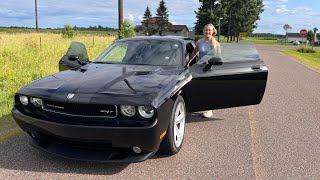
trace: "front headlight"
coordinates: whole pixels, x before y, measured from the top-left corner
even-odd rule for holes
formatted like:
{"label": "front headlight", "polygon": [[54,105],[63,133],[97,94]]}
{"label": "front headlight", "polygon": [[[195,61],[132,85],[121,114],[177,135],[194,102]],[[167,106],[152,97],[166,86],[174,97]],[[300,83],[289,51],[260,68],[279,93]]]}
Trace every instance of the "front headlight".
{"label": "front headlight", "polygon": [[153,107],[149,106],[139,106],[138,109],[139,114],[144,118],[150,119],[149,118],[153,117],[154,113],[154,111]]}
{"label": "front headlight", "polygon": [[22,105],[27,106],[29,103],[28,97],[26,96],[19,96],[19,99]]}
{"label": "front headlight", "polygon": [[42,107],[42,103],[43,105],[42,100],[43,99],[37,98],[35,98],[31,97],[30,100],[33,105],[37,107]]}
{"label": "front headlight", "polygon": [[120,108],[122,114],[127,117],[133,117],[135,115],[136,111],[135,106],[125,105],[121,105]]}

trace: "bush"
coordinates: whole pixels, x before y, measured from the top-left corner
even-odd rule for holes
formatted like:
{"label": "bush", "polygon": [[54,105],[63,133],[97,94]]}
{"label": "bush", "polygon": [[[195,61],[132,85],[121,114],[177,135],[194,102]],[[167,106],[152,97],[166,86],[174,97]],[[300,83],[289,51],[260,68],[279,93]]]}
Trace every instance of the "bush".
{"label": "bush", "polygon": [[73,28],[69,25],[65,25],[62,31],[62,36],[66,38],[70,38],[74,37],[75,34]]}
{"label": "bush", "polygon": [[132,25],[129,21],[130,20],[125,19],[120,28],[120,39],[125,38],[127,38],[132,37],[136,35],[134,29]]}
{"label": "bush", "polygon": [[315,53],[315,50],[312,49],[307,47],[299,47],[297,50],[298,52],[303,53]]}

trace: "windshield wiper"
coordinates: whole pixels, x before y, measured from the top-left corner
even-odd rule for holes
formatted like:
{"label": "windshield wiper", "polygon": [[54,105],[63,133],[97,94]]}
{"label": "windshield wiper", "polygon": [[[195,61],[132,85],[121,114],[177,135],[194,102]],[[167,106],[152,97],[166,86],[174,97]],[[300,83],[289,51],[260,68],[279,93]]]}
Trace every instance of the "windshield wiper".
{"label": "windshield wiper", "polygon": [[95,61],[92,63],[101,64],[105,64],[105,62],[101,61]]}

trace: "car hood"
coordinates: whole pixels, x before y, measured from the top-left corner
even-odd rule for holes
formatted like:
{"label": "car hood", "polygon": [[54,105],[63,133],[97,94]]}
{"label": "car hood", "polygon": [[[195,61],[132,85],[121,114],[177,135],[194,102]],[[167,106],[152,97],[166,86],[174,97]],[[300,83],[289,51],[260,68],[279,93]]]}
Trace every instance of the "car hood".
{"label": "car hood", "polygon": [[[102,103],[98,101],[108,101],[114,104],[128,103],[129,100],[131,104],[149,104],[158,96],[160,91],[164,91],[169,86],[175,86],[175,81],[174,80],[183,70],[183,68],[171,67],[126,65],[104,64],[92,64],[90,65],[84,66],[79,69],[60,72],[33,82],[21,89],[18,93],[55,99],[61,101],[74,101],[88,103],[95,101],[95,103]],[[71,93],[75,94],[74,98],[68,100],[66,96]]]}

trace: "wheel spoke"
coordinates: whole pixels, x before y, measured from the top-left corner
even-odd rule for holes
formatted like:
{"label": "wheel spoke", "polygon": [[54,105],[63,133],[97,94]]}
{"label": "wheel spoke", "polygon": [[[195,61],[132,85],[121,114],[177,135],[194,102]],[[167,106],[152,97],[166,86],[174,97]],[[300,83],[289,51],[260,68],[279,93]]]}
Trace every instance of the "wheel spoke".
{"label": "wheel spoke", "polygon": [[175,110],[174,119],[174,125],[173,123],[174,128],[173,132],[174,138],[174,143],[176,147],[180,147],[184,137],[184,133],[185,123],[186,113],[185,108],[183,103],[179,103],[176,108]]}
{"label": "wheel spoke", "polygon": [[176,124],[183,123],[185,120],[185,116],[183,115],[184,116],[179,116],[176,120]]}
{"label": "wheel spoke", "polygon": [[176,132],[176,136],[178,137],[177,140],[179,142],[182,140],[181,131],[177,126],[175,126]]}

